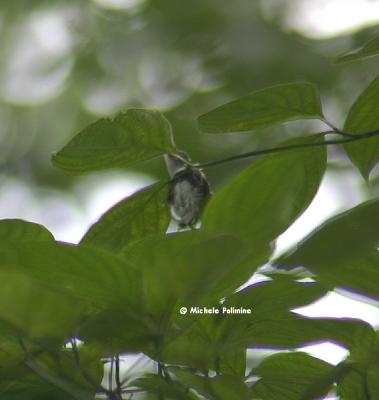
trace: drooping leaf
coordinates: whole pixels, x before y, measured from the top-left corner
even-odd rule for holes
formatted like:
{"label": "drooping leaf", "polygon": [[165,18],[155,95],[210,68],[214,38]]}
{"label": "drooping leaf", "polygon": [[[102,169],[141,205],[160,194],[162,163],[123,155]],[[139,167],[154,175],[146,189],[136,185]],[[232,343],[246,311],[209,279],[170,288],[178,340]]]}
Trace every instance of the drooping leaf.
{"label": "drooping leaf", "polygon": [[[349,112],[344,125],[344,131],[352,134],[356,134],[373,131],[379,129],[379,116],[377,111],[379,106],[379,76],[370,83],[370,84],[361,94],[354,103]],[[379,137],[372,137],[368,139],[364,139],[344,145],[345,150],[353,163],[357,167],[364,178],[368,180],[371,171],[379,160]]]}
{"label": "drooping leaf", "polygon": [[51,157],[54,165],[68,173],[78,174],[110,168],[120,167],[150,159],[165,153],[175,152],[175,148],[170,125],[166,118],[158,111],[139,109],[130,109],[124,113],[119,114],[114,119],[102,118],[84,129],[59,151]]}
{"label": "drooping leaf", "polygon": [[377,249],[379,245],[379,233],[377,227],[379,223],[379,200],[375,199],[362,204],[335,217],[328,220],[299,244],[294,252],[276,262],[282,268],[289,268],[301,265],[318,275],[320,280],[332,286],[339,286],[349,290],[356,291],[368,296],[379,298],[379,289],[377,283],[379,279],[379,270],[378,266],[379,256]]}
{"label": "drooping leaf", "polygon": [[218,133],[236,131],[244,131],[267,127],[279,123],[293,120],[306,119],[323,119],[319,96],[316,88],[313,84],[307,83],[290,83],[274,86],[260,90],[221,106],[199,117],[198,122],[202,131],[213,133]]}
{"label": "drooping leaf", "polygon": [[[249,347],[254,348],[271,348],[275,349],[294,348],[314,343],[325,342],[330,341],[348,348],[355,359],[365,360],[372,350],[373,344],[373,331],[371,327],[362,321],[353,319],[345,318],[336,319],[330,318],[313,318],[301,317],[292,313],[279,312],[271,316],[254,318],[254,314],[250,321],[250,324],[246,324],[245,332],[239,331],[239,339],[249,343]],[[234,338],[237,340],[238,336]]]}
{"label": "drooping leaf", "polygon": [[334,62],[337,64],[354,61],[369,57],[374,56],[379,54],[379,37],[375,37],[356,49],[347,52],[342,54],[336,58],[335,58]]}
{"label": "drooping leaf", "polygon": [[[259,160],[236,176],[229,185],[217,192],[210,200],[205,210],[202,221],[205,229],[214,232],[237,235],[252,243],[267,243],[271,241],[288,228],[310,204],[318,189],[326,167],[326,149],[322,146],[268,155]],[[286,143],[287,144],[308,143],[322,140],[317,136],[306,138],[299,138]]]}
{"label": "drooping leaf", "polygon": [[272,281],[255,283],[238,292],[227,300],[226,305],[238,307],[242,306],[247,307],[251,306],[252,312],[256,315],[268,315],[283,310],[289,310],[310,304],[326,294],[327,289],[318,283],[310,282],[299,282],[287,280],[276,280]]}
{"label": "drooping leaf", "polygon": [[328,393],[333,383],[334,377],[334,367],[324,361],[315,358],[305,353],[299,352],[295,353],[281,353],[273,355],[267,358],[252,372],[260,378],[252,387],[252,394],[253,398],[258,398],[262,400],[307,400],[320,399]]}
{"label": "drooping leaf", "polygon": [[165,233],[171,218],[169,210],[166,202],[167,194],[167,184],[158,183],[137,192],[131,196],[121,201],[104,214],[89,230],[83,238],[80,244],[92,244],[113,251],[119,251],[122,247],[142,239],[152,234]]}
{"label": "drooping leaf", "polygon": [[36,241],[54,241],[54,237],[46,228],[41,225],[31,222],[23,220],[17,219],[4,219],[0,221],[0,238],[1,242],[5,242]]}

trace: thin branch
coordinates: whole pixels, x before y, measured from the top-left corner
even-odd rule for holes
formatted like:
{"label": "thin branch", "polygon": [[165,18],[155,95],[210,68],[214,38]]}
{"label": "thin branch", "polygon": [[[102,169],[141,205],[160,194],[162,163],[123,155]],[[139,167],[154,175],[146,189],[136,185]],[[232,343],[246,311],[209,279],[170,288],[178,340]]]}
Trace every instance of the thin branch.
{"label": "thin branch", "polygon": [[97,382],[95,380],[82,365],[81,363],[79,351],[76,343],[75,339],[70,339],[70,341],[72,348],[74,356],[75,362],[82,375],[87,381],[90,384],[97,390],[99,390],[100,386],[101,385]]}
{"label": "thin branch", "polygon": [[109,383],[109,392],[112,393],[113,391],[113,378],[114,362],[114,358],[112,355],[110,369],[108,377]]}
{"label": "thin branch", "polygon": [[120,399],[122,399],[122,388],[120,378],[120,359],[118,354],[115,358],[115,377],[117,389],[117,392]]}
{"label": "thin branch", "polygon": [[198,168],[205,168],[226,163],[228,162],[251,157],[281,152],[298,149],[313,147],[326,146],[330,145],[341,144],[367,139],[372,137],[379,136],[379,130],[372,131],[366,132],[359,134],[352,134],[344,132],[337,130],[331,130],[329,131],[321,132],[318,134],[324,136],[328,134],[336,134],[344,137],[344,139],[325,140],[321,142],[301,143],[294,144],[272,148],[264,149],[245,153],[233,156],[218,160],[212,161],[207,162],[202,164],[195,164],[194,166]]}

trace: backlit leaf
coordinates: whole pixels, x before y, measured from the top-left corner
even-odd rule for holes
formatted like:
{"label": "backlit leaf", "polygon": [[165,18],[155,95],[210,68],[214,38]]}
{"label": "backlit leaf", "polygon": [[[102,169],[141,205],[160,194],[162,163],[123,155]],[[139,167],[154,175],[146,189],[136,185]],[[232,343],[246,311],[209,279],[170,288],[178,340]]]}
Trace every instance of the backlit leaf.
{"label": "backlit leaf", "polygon": [[379,54],[379,37],[375,37],[356,49],[347,52],[339,56],[334,60],[337,64],[354,61],[369,57],[374,56]]}
{"label": "backlit leaf", "polygon": [[0,238],[1,242],[8,241],[16,242],[21,241],[54,241],[54,237],[44,226],[31,222],[18,219],[4,219],[0,221]]}
{"label": "backlit leaf", "polygon": [[313,84],[307,83],[290,83],[270,87],[260,90],[221,106],[199,117],[198,122],[202,131],[213,133],[218,133],[236,131],[245,131],[267,127],[279,123],[293,120],[306,119],[322,119],[322,111],[318,93],[316,88]]}
{"label": "backlit leaf", "polygon": [[165,153],[175,152],[175,148],[170,125],[166,118],[158,111],[139,109],[130,109],[112,119],[107,118],[99,120],[85,128],[78,134],[65,146],[52,157],[53,164],[57,167],[68,173],[78,174],[110,168],[120,167],[150,159]]}
{"label": "backlit leaf", "polygon": [[331,365],[319,359],[312,357],[305,353],[300,352],[296,353],[285,353],[273,355],[267,358],[253,371],[260,379],[252,388],[252,392],[253,398],[258,398],[262,400],[310,400],[323,398],[331,388],[333,381],[334,367]]}
{"label": "backlit leaf", "polygon": [[121,201],[109,210],[91,227],[82,240],[80,244],[93,244],[114,251],[118,251],[123,247],[153,234],[165,233],[171,218],[169,210],[166,202],[167,194],[167,184],[158,183],[147,188],[141,190]]}
{"label": "backlit leaf", "polygon": [[[378,111],[379,105],[379,76],[370,83],[370,84],[361,94],[354,103],[349,112],[344,125],[344,131],[353,134],[357,134],[372,131],[379,129],[379,115]],[[364,178],[368,180],[370,172],[379,160],[379,137],[372,137],[368,139],[364,139],[351,143],[346,143],[344,147],[349,157],[359,170]]]}
{"label": "backlit leaf", "polygon": [[[267,243],[273,240],[293,223],[309,205],[317,191],[324,173],[326,165],[326,148],[322,146],[268,155],[257,161],[243,171],[211,198],[205,210],[202,221],[205,229],[213,232],[237,235],[252,243]],[[317,136],[307,138],[301,138],[287,142],[286,144],[306,143],[323,140]]]}
{"label": "backlit leaf", "polygon": [[297,246],[294,252],[275,262],[279,266],[286,269],[301,265],[318,275],[320,280],[330,285],[340,287],[373,297],[379,298],[379,291],[377,283],[379,279],[379,270],[378,266],[379,256],[377,249],[379,245],[379,232],[377,228],[379,221],[379,200],[377,199],[362,204],[335,217],[328,220],[312,233]]}

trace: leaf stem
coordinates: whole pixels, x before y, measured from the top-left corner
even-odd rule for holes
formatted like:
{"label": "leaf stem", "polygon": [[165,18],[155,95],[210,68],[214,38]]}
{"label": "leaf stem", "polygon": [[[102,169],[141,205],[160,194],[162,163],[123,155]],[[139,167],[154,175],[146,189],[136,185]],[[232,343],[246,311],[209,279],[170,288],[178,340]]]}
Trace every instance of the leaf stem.
{"label": "leaf stem", "polygon": [[342,144],[357,141],[374,137],[379,135],[379,130],[370,131],[358,134],[353,134],[340,131],[336,128],[328,131],[321,132],[318,134],[324,136],[330,134],[335,134],[345,137],[341,139],[324,140],[320,142],[304,143],[300,143],[289,145],[265,149],[244,153],[237,155],[218,160],[206,162],[202,164],[195,164],[194,166],[198,168],[206,168],[217,165],[223,164],[228,162],[251,157],[274,153],[282,152],[297,149],[312,147],[325,146],[329,145]]}

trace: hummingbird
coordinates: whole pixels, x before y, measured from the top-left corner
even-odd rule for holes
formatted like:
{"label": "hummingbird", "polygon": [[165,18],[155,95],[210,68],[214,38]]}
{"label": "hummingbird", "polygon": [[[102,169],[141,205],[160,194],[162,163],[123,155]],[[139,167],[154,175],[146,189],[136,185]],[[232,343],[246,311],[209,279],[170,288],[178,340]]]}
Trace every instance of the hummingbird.
{"label": "hummingbird", "polygon": [[209,185],[205,174],[198,168],[193,165],[190,158],[186,152],[179,151],[175,154],[165,154],[164,156],[168,172],[171,179],[169,185],[169,194],[167,200],[170,206],[172,216],[179,224],[179,228],[193,227],[198,221],[205,205],[211,194]]}

